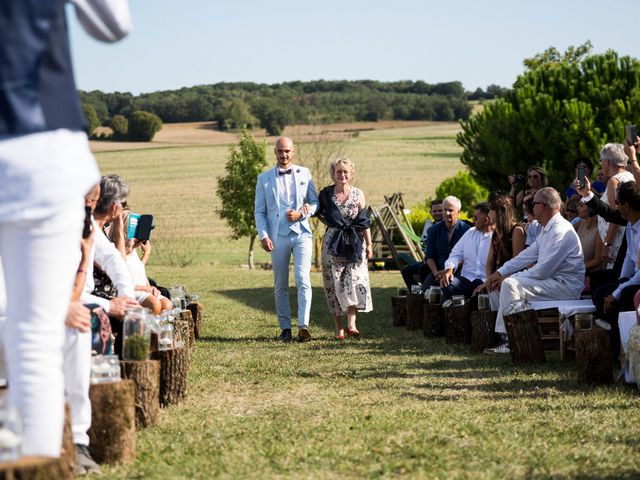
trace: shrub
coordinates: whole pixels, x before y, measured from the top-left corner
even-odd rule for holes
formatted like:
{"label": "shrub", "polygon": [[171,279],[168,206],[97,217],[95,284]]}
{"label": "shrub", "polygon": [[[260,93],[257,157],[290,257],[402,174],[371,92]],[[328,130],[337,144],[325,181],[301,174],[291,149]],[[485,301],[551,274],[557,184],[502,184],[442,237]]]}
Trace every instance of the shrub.
{"label": "shrub", "polygon": [[134,111],[131,115],[128,122],[128,140],[147,142],[152,140],[154,136],[162,127],[162,121],[158,116],[149,112],[141,111]]}
{"label": "shrub", "polygon": [[114,115],[109,121],[109,126],[113,132],[113,138],[117,140],[127,138],[128,130],[128,122],[127,118],[122,115]]}
{"label": "shrub", "polygon": [[449,177],[442,182],[436,189],[436,197],[442,199],[447,196],[452,195],[460,199],[462,206],[461,212],[467,213],[467,218],[472,217],[475,206],[479,203],[488,200],[488,190],[478,184],[472,175],[467,171],[461,171],[453,177]]}

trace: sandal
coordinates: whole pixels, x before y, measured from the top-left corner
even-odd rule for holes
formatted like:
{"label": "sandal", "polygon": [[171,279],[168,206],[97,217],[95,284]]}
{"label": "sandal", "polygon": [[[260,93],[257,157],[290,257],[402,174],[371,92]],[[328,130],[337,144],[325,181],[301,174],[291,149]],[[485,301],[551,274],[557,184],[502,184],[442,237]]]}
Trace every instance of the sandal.
{"label": "sandal", "polygon": [[348,336],[357,338],[358,337],[360,336],[360,332],[355,328],[351,329],[347,329],[347,331],[346,332]]}

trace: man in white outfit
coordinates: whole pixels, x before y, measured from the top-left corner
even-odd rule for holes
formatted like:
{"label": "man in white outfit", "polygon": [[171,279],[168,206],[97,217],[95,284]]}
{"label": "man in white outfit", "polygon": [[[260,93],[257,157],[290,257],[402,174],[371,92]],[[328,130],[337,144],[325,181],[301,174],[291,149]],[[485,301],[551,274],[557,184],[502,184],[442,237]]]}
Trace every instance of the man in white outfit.
{"label": "man in white outfit", "polygon": [[[491,291],[500,285],[500,300],[496,325],[496,332],[506,335],[506,331],[503,316],[503,311],[514,302],[520,300],[534,301],[551,300],[574,300],[579,298],[584,286],[585,269],[583,253],[579,237],[571,224],[560,215],[561,200],[557,191],[549,186],[535,192],[533,205],[535,218],[543,227],[535,242],[492,274],[487,281]],[[510,353],[507,342],[493,349],[488,349],[485,353]],[[533,264],[531,268],[522,270]]]}

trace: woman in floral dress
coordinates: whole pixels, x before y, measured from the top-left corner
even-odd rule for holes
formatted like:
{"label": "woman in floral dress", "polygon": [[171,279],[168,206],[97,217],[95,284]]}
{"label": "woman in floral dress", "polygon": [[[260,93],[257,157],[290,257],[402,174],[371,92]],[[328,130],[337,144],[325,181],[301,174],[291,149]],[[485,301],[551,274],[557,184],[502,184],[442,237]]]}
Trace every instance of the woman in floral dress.
{"label": "woman in floral dress", "polygon": [[346,158],[339,158],[330,163],[330,172],[335,184],[324,188],[319,194],[320,204],[318,216],[327,226],[322,245],[322,269],[326,300],[335,322],[335,337],[339,340],[345,340],[345,331],[342,318],[346,316],[347,322],[346,335],[356,337],[360,334],[356,325],[356,311],[368,312],[372,310],[372,303],[368,272],[368,259],[372,257],[372,248],[368,217],[365,207],[365,197],[361,190],[351,185],[355,169],[353,163]]}

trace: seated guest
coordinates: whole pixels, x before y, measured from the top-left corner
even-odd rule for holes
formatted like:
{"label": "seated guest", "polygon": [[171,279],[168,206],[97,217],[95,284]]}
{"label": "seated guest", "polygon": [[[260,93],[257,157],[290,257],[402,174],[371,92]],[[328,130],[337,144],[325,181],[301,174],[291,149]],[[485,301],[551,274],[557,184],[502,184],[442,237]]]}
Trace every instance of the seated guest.
{"label": "seated guest", "polygon": [[529,166],[527,173],[528,189],[518,192],[513,198],[517,209],[529,198],[532,198],[535,193],[540,189],[548,185],[548,181],[546,173],[542,167],[536,166]]}
{"label": "seated guest", "polygon": [[[129,190],[128,184],[120,177],[116,175],[103,176],[100,185],[99,196],[94,209],[94,241],[90,255],[90,261],[87,269],[85,286],[80,299],[83,304],[97,304],[110,316],[112,329],[116,334],[122,330],[122,322],[127,309],[139,305],[135,298],[135,294],[132,279],[123,257],[116,247],[109,240],[102,229],[110,222],[113,228],[125,229],[122,223],[122,206],[126,201]],[[114,298],[106,299],[93,294],[95,286],[94,275],[94,263],[105,272],[113,283],[119,295]],[[116,338],[115,352],[120,355],[122,343],[121,335]]]}
{"label": "seated guest", "polygon": [[[539,300],[551,300],[578,299],[583,289],[585,270],[582,250],[579,239],[572,225],[560,215],[561,200],[557,191],[549,186],[537,191],[534,196],[534,216],[543,227],[535,242],[501,267],[487,279],[490,289],[500,285],[500,299],[496,324],[496,332],[506,334],[503,316],[504,310],[518,300],[534,301]],[[510,353],[508,341],[488,353]],[[520,271],[533,263],[531,268]]]}
{"label": "seated guest", "polygon": [[620,311],[634,310],[633,297],[640,288],[640,269],[637,261],[639,252],[640,236],[640,190],[634,181],[622,183],[618,188],[616,202],[618,209],[614,210],[603,201],[593,195],[588,189],[588,180],[584,189],[578,189],[579,193],[584,196],[582,200],[598,214],[609,222],[619,224],[626,219],[627,225],[625,234],[627,246],[624,262],[618,279],[609,283],[593,288],[592,294],[593,302],[596,308],[596,315],[610,323],[612,327],[610,333],[613,357],[616,361],[620,351],[620,341],[617,317]]}
{"label": "seated guest", "polygon": [[533,204],[533,197],[529,197],[523,204],[523,209],[525,220],[523,224],[526,233],[525,240],[525,244],[527,247],[533,244],[535,240],[541,231],[542,227],[535,218]]}
{"label": "seated guest", "polygon": [[597,214],[583,202],[578,202],[577,207],[578,217],[581,221],[575,225],[576,231],[580,240],[583,250],[587,275],[593,270],[599,269],[603,265],[603,260],[601,256],[602,240],[599,234],[597,226]]}
{"label": "seated guest", "polygon": [[[489,204],[485,202],[476,205],[473,217],[474,227],[468,229],[454,247],[444,265],[444,270],[440,278],[440,284],[443,294],[443,299],[447,300],[453,295],[463,295],[469,298],[476,287],[485,281],[486,265],[494,225],[491,221],[489,214]],[[457,269],[458,273],[454,276]]]}
{"label": "seated guest", "polygon": [[[508,195],[499,195],[491,199],[490,206],[489,216],[494,227],[493,236],[486,263],[486,273],[485,278],[489,278],[491,274],[501,267],[509,260],[520,253],[525,247],[525,232],[523,226],[516,222],[511,199]],[[492,310],[497,311],[499,306],[499,285],[491,291],[488,287],[486,281],[476,288],[476,292],[489,291]]]}
{"label": "seated guest", "polygon": [[[583,168],[585,172],[585,176],[590,179],[591,177],[592,169],[590,160],[584,157],[581,157],[576,159],[574,163],[576,174],[576,179],[578,176],[578,169]],[[605,181],[595,181],[591,183],[591,189],[598,197],[605,191],[606,185],[606,178]],[[579,201],[581,197],[575,188],[574,182],[573,181],[566,191],[566,200],[575,199]],[[601,167],[598,170],[600,177],[604,178]]]}
{"label": "seated guest", "polygon": [[[608,179],[606,189],[602,196],[602,201],[613,209],[618,209],[615,204],[616,190],[620,184],[634,180],[633,174],[626,170],[628,158],[624,151],[624,146],[620,144],[608,143],[601,148],[600,155],[600,161],[604,172]],[[624,232],[625,228],[611,222],[607,222],[604,218],[600,217],[598,223],[598,228],[603,242],[602,255],[604,259],[604,267],[610,269],[614,267],[614,262],[625,236]]]}
{"label": "seated guest", "polygon": [[151,286],[147,277],[144,264],[138,255],[137,248],[141,246],[143,242],[136,239],[126,239],[125,246],[127,255],[126,259],[126,263],[132,277],[136,294],[136,300],[143,306],[149,309],[153,314],[157,315],[166,310],[173,309],[173,302],[167,298],[162,296],[158,288]]}
{"label": "seated guest", "polygon": [[443,217],[442,204],[442,200],[436,199],[431,202],[430,207],[430,213],[433,221],[427,219],[421,236],[421,242],[423,246],[423,252],[425,256],[423,261],[405,267],[400,271],[409,290],[412,285],[422,284],[429,273],[429,268],[426,262],[426,248],[428,236],[428,230],[435,224],[441,221]]}
{"label": "seated guest", "polygon": [[443,221],[436,224],[429,230],[425,255],[426,263],[429,270],[428,274],[423,282],[423,290],[432,285],[439,284],[441,278],[444,272],[444,264],[450,254],[452,249],[464,234],[471,227],[466,223],[458,219],[461,207],[461,203],[459,199],[453,196],[448,196],[443,201]]}
{"label": "seated guest", "polygon": [[578,200],[572,198],[567,200],[564,210],[564,217],[574,226],[578,224],[582,219],[578,215],[578,209],[577,211],[578,204]]}

